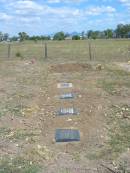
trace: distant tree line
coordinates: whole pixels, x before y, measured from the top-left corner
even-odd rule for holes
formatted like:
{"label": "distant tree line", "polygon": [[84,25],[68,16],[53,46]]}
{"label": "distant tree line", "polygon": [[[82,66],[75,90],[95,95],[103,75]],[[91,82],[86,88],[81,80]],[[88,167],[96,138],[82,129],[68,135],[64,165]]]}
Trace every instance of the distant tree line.
{"label": "distant tree line", "polygon": [[95,31],[89,30],[87,33],[87,38],[97,39],[98,38],[130,38],[130,24],[122,25],[124,24],[121,24],[117,25],[117,26],[115,30],[111,29],[107,29],[103,31]]}
{"label": "distant tree line", "polygon": [[59,32],[54,35],[53,40],[65,40],[65,39],[70,37],[70,39],[74,40],[78,40],[83,39],[81,40],[88,39],[103,39],[118,38],[130,38],[130,24],[121,24],[117,25],[117,26],[115,30],[111,29],[109,29],[109,28],[103,31],[98,31],[98,30],[96,31],[90,30],[85,33],[84,30],[82,33],[73,35],[67,33],[66,35],[64,32]]}
{"label": "distant tree line", "polygon": [[50,40],[50,36],[30,36],[26,33],[25,32],[22,32],[18,33],[19,37],[18,37],[20,41],[28,40],[32,40],[36,42],[39,40]]}
{"label": "distant tree line", "polygon": [[80,33],[71,34],[62,32],[58,32],[53,35],[53,37],[49,36],[43,36],[45,35],[37,36],[29,36],[26,32],[22,32],[18,33],[18,36],[9,37],[9,35],[8,33],[4,33],[0,32],[0,42],[5,41],[21,41],[21,42],[25,40],[34,40],[32,41],[37,42],[39,40],[61,40],[70,39],[74,40],[87,39],[101,39],[118,38],[130,38],[130,24],[118,24],[115,30],[111,29],[107,29],[103,31],[96,31],[90,30],[86,32],[83,31],[83,32],[79,34]]}

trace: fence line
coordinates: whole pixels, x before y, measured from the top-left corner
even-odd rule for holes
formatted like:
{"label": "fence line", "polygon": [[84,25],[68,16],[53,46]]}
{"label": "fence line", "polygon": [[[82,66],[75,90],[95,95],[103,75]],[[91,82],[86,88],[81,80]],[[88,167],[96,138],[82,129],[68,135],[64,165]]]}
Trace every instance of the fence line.
{"label": "fence line", "polygon": [[128,40],[124,40],[123,42],[118,40],[117,42],[114,40],[93,40],[89,41],[55,41],[41,42],[33,43],[35,42],[12,43],[8,44],[4,43],[0,44],[0,58],[8,59],[12,58],[31,59],[33,58],[38,59],[46,59],[54,61],[58,61],[62,60],[66,61],[70,60],[83,61],[90,61],[88,60],[95,61],[126,61],[130,60],[130,41]]}

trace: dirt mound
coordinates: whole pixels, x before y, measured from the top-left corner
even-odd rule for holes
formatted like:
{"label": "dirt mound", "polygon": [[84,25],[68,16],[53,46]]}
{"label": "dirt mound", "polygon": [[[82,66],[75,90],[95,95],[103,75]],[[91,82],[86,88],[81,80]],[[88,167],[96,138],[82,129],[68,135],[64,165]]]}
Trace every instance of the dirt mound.
{"label": "dirt mound", "polygon": [[68,72],[77,72],[82,71],[91,70],[92,68],[90,64],[82,64],[76,63],[72,63],[70,64],[66,64],[54,65],[50,66],[50,72],[52,72],[53,74],[53,72],[57,73]]}

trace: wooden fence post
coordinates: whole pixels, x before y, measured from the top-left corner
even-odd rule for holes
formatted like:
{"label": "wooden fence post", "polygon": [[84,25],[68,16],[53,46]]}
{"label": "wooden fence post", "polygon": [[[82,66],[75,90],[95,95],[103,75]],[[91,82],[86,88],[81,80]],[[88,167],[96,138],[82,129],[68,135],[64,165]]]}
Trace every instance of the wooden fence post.
{"label": "wooden fence post", "polygon": [[48,56],[47,45],[47,44],[46,42],[45,45],[45,60]]}
{"label": "wooden fence post", "polygon": [[11,44],[9,42],[8,47],[8,58],[12,57],[11,56]]}
{"label": "wooden fence post", "polygon": [[88,42],[89,50],[89,56],[91,62],[92,59],[92,52],[91,41]]}

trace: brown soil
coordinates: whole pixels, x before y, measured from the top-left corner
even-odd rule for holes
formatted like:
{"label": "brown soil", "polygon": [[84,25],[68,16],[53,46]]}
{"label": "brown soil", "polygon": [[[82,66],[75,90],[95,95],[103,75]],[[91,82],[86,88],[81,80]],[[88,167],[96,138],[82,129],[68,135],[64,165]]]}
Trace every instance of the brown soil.
{"label": "brown soil", "polygon": [[126,71],[130,72],[130,63],[116,63],[116,65],[117,65],[122,69]]}
{"label": "brown soil", "polygon": [[87,64],[73,63],[69,63],[71,64],[63,64],[55,65],[51,65],[50,70],[50,72],[60,73],[65,72],[78,72],[82,71],[91,70],[92,69],[91,65]]}
{"label": "brown soil", "polygon": [[[5,105],[8,104],[9,109],[4,116],[0,117],[0,128],[10,128],[10,132],[16,132],[20,130],[26,134],[27,136],[22,135],[21,138],[13,136],[9,136],[11,133],[4,135],[0,136],[1,143],[0,144],[0,155],[4,157],[6,155],[16,157],[17,153],[25,158],[30,160],[34,163],[39,163],[45,168],[42,173],[56,173],[60,172],[83,173],[85,172],[90,173],[99,173],[97,172],[107,173],[107,170],[97,170],[98,165],[99,167],[100,160],[90,159],[89,156],[92,152],[96,153],[104,146],[107,139],[107,134],[108,130],[106,126],[105,114],[108,107],[111,103],[108,98],[108,94],[104,92],[102,88],[98,87],[97,82],[104,77],[104,71],[96,71],[92,70],[92,66],[88,64],[61,64],[53,65],[41,63],[42,62],[27,65],[25,62],[19,62],[13,63],[9,62],[10,66],[9,68],[7,63],[3,63],[3,69],[8,68],[8,73],[4,70],[2,72],[1,77],[2,77],[0,89],[0,94],[1,104]],[[55,130],[58,128],[69,128],[79,129],[81,136],[81,141],[77,143],[55,143]],[[62,107],[74,107],[78,109],[80,114],[76,116],[57,117],[56,114],[57,110]],[[71,92],[76,94],[76,98],[72,100],[60,100],[58,96],[67,92]],[[16,116],[17,112],[12,111],[14,105],[23,105],[27,106],[23,109],[24,115],[22,116]],[[58,89],[56,84],[60,82],[69,82],[73,83],[73,88],[67,89]],[[39,145],[44,148],[44,152],[37,152]],[[27,134],[31,132],[35,133],[32,136]],[[117,102],[118,98],[114,101]],[[76,73],[70,73],[72,72],[78,72]]]}

